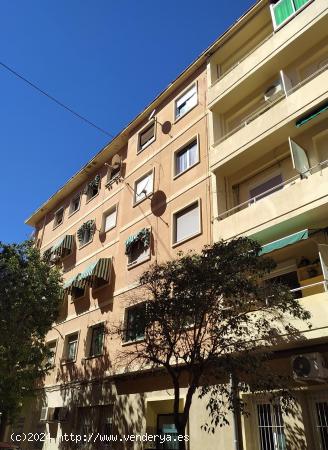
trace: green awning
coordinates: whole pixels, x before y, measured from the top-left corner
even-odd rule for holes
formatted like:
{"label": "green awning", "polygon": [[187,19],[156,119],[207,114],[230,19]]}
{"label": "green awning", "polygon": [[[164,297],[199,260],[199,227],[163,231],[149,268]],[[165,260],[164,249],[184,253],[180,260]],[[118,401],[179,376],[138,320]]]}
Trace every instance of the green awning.
{"label": "green awning", "polygon": [[306,229],[301,231],[285,237],[267,244],[263,246],[260,252],[260,255],[266,254],[285,247],[296,243],[302,240],[308,239],[309,236],[308,229]]}
{"label": "green awning", "polygon": [[316,117],[320,114],[328,110],[328,101],[317,108],[313,110],[309,113],[296,121],[296,127],[299,127],[305,124],[309,121]]}
{"label": "green awning", "polygon": [[52,253],[61,256],[62,252],[65,250],[71,251],[73,247],[74,240],[74,236],[72,235],[66,235],[57,240],[56,242],[53,246],[51,250]]}
{"label": "green awning", "polygon": [[80,275],[79,280],[81,283],[88,284],[92,285],[95,278],[99,278],[109,282],[110,276],[111,258],[100,258],[94,262],[89,265]]}
{"label": "green awning", "polygon": [[78,274],[72,277],[65,281],[63,285],[63,289],[68,291],[71,292],[72,288],[75,287],[79,288],[83,288],[83,286],[81,282],[80,281],[80,273],[78,273]]}

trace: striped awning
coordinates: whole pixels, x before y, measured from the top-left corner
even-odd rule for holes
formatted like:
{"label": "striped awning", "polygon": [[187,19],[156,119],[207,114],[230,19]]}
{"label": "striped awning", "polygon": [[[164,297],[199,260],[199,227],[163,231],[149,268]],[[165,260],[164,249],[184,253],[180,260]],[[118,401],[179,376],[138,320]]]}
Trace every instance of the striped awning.
{"label": "striped awning", "polygon": [[56,242],[53,246],[51,250],[52,254],[55,254],[59,256],[62,254],[63,250],[67,250],[71,251],[73,247],[74,240],[74,236],[72,235],[66,235],[57,240]]}
{"label": "striped awning", "polygon": [[80,275],[79,280],[82,284],[87,284],[92,285],[96,277],[97,278],[102,279],[106,281],[110,281],[111,258],[100,258],[95,261],[88,266]]}
{"label": "striped awning", "polygon": [[70,293],[73,287],[82,288],[84,287],[83,283],[81,283],[80,278],[81,273],[78,273],[78,274],[72,277],[65,281],[63,285],[63,289],[68,291]]}
{"label": "striped awning", "polygon": [[293,234],[277,240],[262,246],[262,248],[260,252],[260,255],[266,254],[285,247],[291,245],[292,245],[302,240],[305,240],[309,238],[309,234],[308,229],[304,229],[306,230],[303,230]]}

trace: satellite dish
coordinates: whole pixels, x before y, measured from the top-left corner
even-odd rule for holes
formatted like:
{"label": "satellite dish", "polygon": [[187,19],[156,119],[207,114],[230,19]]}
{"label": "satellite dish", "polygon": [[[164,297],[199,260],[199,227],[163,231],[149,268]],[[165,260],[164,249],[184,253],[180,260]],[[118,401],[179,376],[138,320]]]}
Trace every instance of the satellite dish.
{"label": "satellite dish", "polygon": [[163,215],[166,210],[167,206],[167,199],[166,195],[164,191],[159,190],[155,192],[154,193],[151,198],[151,210],[153,214],[157,217],[159,217]]}
{"label": "satellite dish", "polygon": [[114,169],[116,169],[120,167],[121,165],[121,158],[119,154],[117,154],[113,156],[111,163],[111,167]]}
{"label": "satellite dish", "polygon": [[162,130],[163,134],[169,134],[171,130],[172,126],[172,125],[170,121],[165,121],[162,125]]}

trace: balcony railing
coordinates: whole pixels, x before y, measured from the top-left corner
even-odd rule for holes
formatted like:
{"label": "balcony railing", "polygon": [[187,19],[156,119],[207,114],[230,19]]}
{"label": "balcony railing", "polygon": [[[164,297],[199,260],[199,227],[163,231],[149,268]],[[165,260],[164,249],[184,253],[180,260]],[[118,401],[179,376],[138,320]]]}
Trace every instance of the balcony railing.
{"label": "balcony railing", "polygon": [[311,175],[327,167],[328,165],[328,160],[325,160],[308,169],[304,174],[299,174],[261,193],[256,196],[252,197],[246,201],[241,203],[234,207],[220,214],[215,218],[218,220],[222,220],[229,216],[230,216],[254,204],[258,201],[281,189],[295,184],[296,180],[300,180],[301,181]]}
{"label": "balcony railing", "polygon": [[272,37],[275,33],[274,31],[253,47],[246,53],[236,62],[225,71],[221,74],[218,77],[212,84],[211,86],[215,85],[220,81],[228,74],[231,72],[240,64],[246,59],[260,47]]}
{"label": "balcony railing", "polygon": [[265,102],[264,99],[262,104],[248,115],[242,119],[238,125],[215,141],[214,146],[218,145],[227,139],[241,129],[245,127],[278,103],[292,94],[312,80],[328,69],[328,62],[318,69],[314,71],[307,77],[303,80],[290,88],[289,90],[284,89],[279,97],[277,97],[274,101],[270,102]]}
{"label": "balcony railing", "polygon": [[318,282],[317,282],[307,285],[292,289],[289,291],[292,293],[303,292],[301,291],[306,290],[314,287],[323,286],[325,292],[326,290],[327,292],[328,285],[328,281],[326,280]]}

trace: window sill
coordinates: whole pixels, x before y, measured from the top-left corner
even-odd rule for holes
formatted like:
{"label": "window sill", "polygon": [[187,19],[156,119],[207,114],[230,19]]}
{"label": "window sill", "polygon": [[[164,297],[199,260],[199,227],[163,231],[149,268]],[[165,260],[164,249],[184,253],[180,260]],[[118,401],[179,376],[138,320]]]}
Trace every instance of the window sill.
{"label": "window sill", "polygon": [[104,355],[104,353],[102,353],[98,355],[94,355],[83,358],[83,361],[89,361],[94,359],[103,357]]}
{"label": "window sill", "polygon": [[142,264],[145,262],[150,260],[151,259],[151,255],[149,254],[150,255],[146,257],[139,261],[134,262],[130,263],[128,263],[127,268],[129,270]]}
{"label": "window sill", "polygon": [[80,207],[74,211],[70,212],[67,217],[68,218],[72,217],[72,216],[80,210]]}
{"label": "window sill", "polygon": [[134,200],[133,207],[133,208],[139,205],[143,202],[148,199],[150,199],[153,194],[153,191],[143,197],[142,199],[137,201],[136,203]]}
{"label": "window sill", "polygon": [[156,138],[155,136],[154,138],[153,138],[145,144],[142,148],[138,146],[137,155],[139,155],[141,153],[153,143],[155,142]]}
{"label": "window sill", "polygon": [[121,343],[122,348],[123,347],[138,343],[144,342],[146,340],[143,338],[138,338],[134,340],[125,341]]}
{"label": "window sill", "polygon": [[172,248],[174,248],[194,238],[202,234],[202,232],[200,231],[196,233],[187,237],[182,240],[179,241],[172,244]]}
{"label": "window sill", "polygon": [[175,180],[196,166],[200,163],[199,159],[197,162],[190,166],[186,169],[175,175],[174,174],[173,180]]}
{"label": "window sill", "polygon": [[52,230],[54,230],[60,227],[63,223],[63,220],[61,223],[54,225]]}
{"label": "window sill", "polygon": [[97,194],[96,194],[92,197],[86,200],[86,204],[87,204],[97,197],[99,194],[99,190]]}
{"label": "window sill", "polygon": [[92,286],[92,290],[93,294],[98,292],[107,287],[109,287],[110,283],[110,279],[109,281],[104,284],[104,285],[94,288]]}
{"label": "window sill", "polygon": [[74,364],[76,363],[76,359],[71,359],[73,360],[65,360],[60,362],[60,364],[61,366]]}
{"label": "window sill", "polygon": [[85,247],[91,243],[92,241],[93,243],[93,237],[91,240],[86,243],[83,244],[79,246],[79,250],[83,249]]}

